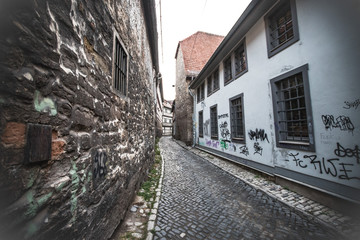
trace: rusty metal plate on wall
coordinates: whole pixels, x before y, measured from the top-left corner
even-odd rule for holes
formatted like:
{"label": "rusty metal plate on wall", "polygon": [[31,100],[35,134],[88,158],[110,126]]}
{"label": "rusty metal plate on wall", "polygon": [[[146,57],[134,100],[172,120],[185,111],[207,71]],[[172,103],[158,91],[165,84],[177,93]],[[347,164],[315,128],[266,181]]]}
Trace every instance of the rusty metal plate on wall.
{"label": "rusty metal plate on wall", "polygon": [[51,160],[52,134],[52,128],[50,125],[32,124],[27,125],[26,137],[25,158],[24,160],[26,164],[37,162],[47,161]]}

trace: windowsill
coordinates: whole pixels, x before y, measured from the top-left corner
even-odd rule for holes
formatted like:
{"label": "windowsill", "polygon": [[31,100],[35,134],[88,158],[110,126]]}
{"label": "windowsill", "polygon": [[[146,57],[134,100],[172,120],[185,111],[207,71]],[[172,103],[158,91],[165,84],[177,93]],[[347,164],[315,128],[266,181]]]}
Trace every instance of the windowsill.
{"label": "windowsill", "polygon": [[130,98],[121,93],[112,87],[111,86],[111,91],[116,95],[122,100],[128,102],[129,105],[130,103]]}
{"label": "windowsill", "polygon": [[218,140],[218,136],[211,136],[211,139],[216,140]]}
{"label": "windowsill", "polygon": [[218,88],[214,90],[209,94],[206,96],[209,97],[220,89],[221,88]]}
{"label": "windowsill", "polygon": [[279,141],[280,144],[290,144],[297,145],[310,146],[310,143],[301,142],[291,141]]}
{"label": "windowsill", "polygon": [[245,138],[232,138],[232,142],[239,143],[245,143]]}

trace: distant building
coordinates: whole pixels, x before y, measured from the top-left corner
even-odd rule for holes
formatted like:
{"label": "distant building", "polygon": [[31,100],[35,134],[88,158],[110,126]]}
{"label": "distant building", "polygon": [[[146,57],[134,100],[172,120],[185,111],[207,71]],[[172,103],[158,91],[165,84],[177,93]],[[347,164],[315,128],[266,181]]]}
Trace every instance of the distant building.
{"label": "distant building", "polygon": [[164,100],[163,105],[163,119],[162,123],[163,133],[164,136],[171,136],[172,134],[173,122],[172,105],[173,101],[170,101]]}
{"label": "distant building", "polygon": [[192,144],[193,134],[192,116],[193,108],[193,99],[189,93],[189,89],[188,89],[190,81],[196,77],[223,39],[224,37],[203,32],[198,32],[179,42],[176,52],[175,59],[176,57],[176,82],[175,86],[176,90],[176,98],[175,111],[176,119],[174,128],[175,138],[184,142],[189,145]]}
{"label": "distant building", "polygon": [[[285,180],[293,185],[300,184],[322,192],[327,196],[332,195],[360,203],[360,168],[359,147],[360,143],[359,84],[360,70],[358,64],[360,57],[360,34],[353,32],[360,20],[358,1],[319,0],[315,1],[293,0],[280,1],[272,0],[253,0],[196,78],[189,86],[196,91],[195,119],[197,128],[195,141],[198,147],[204,150],[273,176],[280,182]],[[331,202],[323,198],[324,205]]]}

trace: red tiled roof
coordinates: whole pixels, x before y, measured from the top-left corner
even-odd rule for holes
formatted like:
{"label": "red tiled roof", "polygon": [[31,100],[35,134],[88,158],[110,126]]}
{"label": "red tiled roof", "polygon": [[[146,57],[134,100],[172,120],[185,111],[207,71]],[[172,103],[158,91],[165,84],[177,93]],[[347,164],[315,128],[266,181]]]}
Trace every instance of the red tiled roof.
{"label": "red tiled roof", "polygon": [[184,60],[185,66],[185,70],[188,72],[200,72],[215,51],[224,38],[225,37],[221,36],[199,31],[185,39],[179,42],[175,58],[177,58],[178,52],[180,48],[182,52]]}

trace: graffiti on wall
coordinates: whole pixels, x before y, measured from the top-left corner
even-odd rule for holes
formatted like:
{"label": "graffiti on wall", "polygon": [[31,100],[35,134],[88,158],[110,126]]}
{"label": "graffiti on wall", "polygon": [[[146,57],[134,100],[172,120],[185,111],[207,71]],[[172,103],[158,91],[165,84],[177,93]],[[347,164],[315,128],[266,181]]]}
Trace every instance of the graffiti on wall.
{"label": "graffiti on wall", "polygon": [[205,121],[204,124],[204,134],[205,136],[209,136],[209,130],[210,120],[209,119]]}
{"label": "graffiti on wall", "polygon": [[260,143],[256,142],[254,144],[254,155],[257,154],[261,155],[262,157],[263,148],[258,144]]}
{"label": "graffiti on wall", "polygon": [[346,157],[352,158],[352,157],[356,159],[357,164],[359,164],[359,149],[357,144],[353,149],[349,148],[345,148],[338,142],[334,152],[334,154],[339,158],[329,158],[321,157],[321,158],[316,155],[304,155],[301,157],[299,153],[291,153],[287,155],[292,159],[285,159],[286,163],[291,161],[294,162],[296,167],[305,168],[311,167],[315,170],[322,174],[329,175],[333,177],[345,180],[360,180],[360,176],[355,176],[353,173],[353,169],[355,164],[351,163],[345,163],[341,161],[341,158]]}
{"label": "graffiti on wall", "polygon": [[107,156],[105,151],[98,150],[95,155],[94,157],[93,172],[93,176],[94,178],[98,178],[105,177],[107,173],[106,163],[107,161]]}
{"label": "graffiti on wall", "polygon": [[344,102],[345,106],[343,108],[347,109],[351,109],[352,108],[357,109],[360,104],[360,99],[356,99],[356,100],[351,102],[347,101]]}
{"label": "graffiti on wall", "polygon": [[321,117],[326,130],[331,130],[337,128],[341,130],[342,131],[346,131],[353,132],[354,128],[355,129],[353,124],[350,118],[346,116],[340,116],[336,118],[332,115],[322,115]]}
{"label": "graffiti on wall", "polygon": [[264,129],[257,129],[257,127],[255,131],[251,130],[248,133],[250,140],[252,140],[259,141],[257,140],[263,141],[267,140],[268,144],[269,142],[268,138],[267,134],[266,134]]}
{"label": "graffiti on wall", "polygon": [[335,150],[334,149],[334,154],[339,157],[351,157],[349,158],[355,157],[357,164],[360,164],[359,150],[359,146],[357,145],[355,145],[354,149],[350,148],[346,148],[344,147],[339,143],[337,143],[337,146]]}
{"label": "graffiti on wall", "polygon": [[219,125],[221,137],[222,137],[224,141],[226,141],[230,142],[231,136],[230,132],[228,128],[228,124],[227,121],[223,121],[225,122],[220,123],[220,125]]}
{"label": "graffiti on wall", "polygon": [[227,114],[218,115],[218,119],[227,118],[230,116],[226,113]]}
{"label": "graffiti on wall", "polygon": [[239,148],[240,150],[240,154],[244,154],[246,156],[250,155],[249,154],[249,152],[247,146],[243,146]]}

